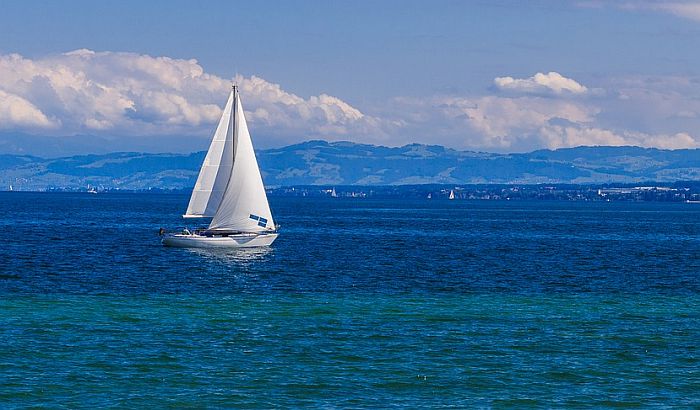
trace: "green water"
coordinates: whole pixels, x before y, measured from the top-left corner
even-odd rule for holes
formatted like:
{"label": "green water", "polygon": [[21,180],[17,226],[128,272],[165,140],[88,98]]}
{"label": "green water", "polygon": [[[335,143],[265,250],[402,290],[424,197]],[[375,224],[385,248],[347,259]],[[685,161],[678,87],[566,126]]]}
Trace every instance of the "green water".
{"label": "green water", "polygon": [[333,407],[438,406],[565,406],[584,405],[617,406],[698,405],[700,318],[697,297],[528,296],[490,295],[381,296],[369,294],[347,296],[291,295],[283,297],[250,297],[172,296],[146,297],[77,296],[10,297],[0,302],[3,317],[0,321],[0,374],[5,375],[0,401],[7,404],[82,407],[208,406],[265,407],[329,406]]}

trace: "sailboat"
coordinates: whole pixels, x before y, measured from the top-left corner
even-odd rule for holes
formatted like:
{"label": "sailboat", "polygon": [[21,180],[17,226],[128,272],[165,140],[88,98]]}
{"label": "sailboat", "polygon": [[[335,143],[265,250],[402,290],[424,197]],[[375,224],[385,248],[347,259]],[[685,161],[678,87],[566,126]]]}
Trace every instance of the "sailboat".
{"label": "sailboat", "polygon": [[191,231],[186,229],[179,233],[165,235],[161,241],[165,246],[196,248],[232,248],[270,246],[278,235],[271,212],[246,122],[237,87],[234,85],[226,104],[195,184],[184,218],[212,218],[208,227]]}
{"label": "sailboat", "polygon": [[456,199],[455,198],[454,190],[451,190],[449,195],[449,199],[452,200]]}

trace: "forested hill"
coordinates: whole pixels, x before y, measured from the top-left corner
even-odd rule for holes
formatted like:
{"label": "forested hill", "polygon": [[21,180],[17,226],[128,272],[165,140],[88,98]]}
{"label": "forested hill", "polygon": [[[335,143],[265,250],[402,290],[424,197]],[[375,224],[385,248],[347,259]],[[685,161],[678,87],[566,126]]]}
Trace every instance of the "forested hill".
{"label": "forested hill", "polygon": [[[441,146],[413,144],[395,148],[342,142],[311,141],[281,148],[261,150],[257,153],[266,186],[314,185],[373,185],[503,183],[519,184],[558,183],[631,183],[647,181],[670,182],[681,180],[700,180],[700,150],[664,150],[633,147],[583,147],[553,150],[542,150],[519,154],[500,154],[453,150]],[[0,155],[0,190],[7,190],[11,184],[15,190],[43,190],[49,188],[77,188],[89,185],[107,188],[136,189],[181,189],[193,186],[205,152],[188,154],[115,153],[96,155],[83,155],[49,159],[22,155]]]}

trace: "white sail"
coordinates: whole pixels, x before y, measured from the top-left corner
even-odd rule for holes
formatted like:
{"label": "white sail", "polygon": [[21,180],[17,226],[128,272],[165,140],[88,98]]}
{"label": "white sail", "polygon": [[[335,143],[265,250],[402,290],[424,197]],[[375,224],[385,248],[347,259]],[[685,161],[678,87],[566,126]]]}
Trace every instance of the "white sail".
{"label": "white sail", "polygon": [[244,232],[265,232],[274,230],[275,228],[251,139],[238,93],[234,89],[233,104],[233,138],[234,144],[233,167],[228,184],[209,228],[213,230],[232,230]]}
{"label": "white sail", "polygon": [[232,90],[202,166],[192,193],[186,213],[183,217],[213,217],[220,205],[230,178],[233,166],[233,151],[234,147],[232,121],[234,94]]}
{"label": "white sail", "polygon": [[235,85],[230,95],[194,188],[185,217],[213,217],[208,230],[185,231],[180,233],[166,234],[161,241],[166,246],[193,248],[246,248],[270,246],[278,236],[270,209],[237,90]]}

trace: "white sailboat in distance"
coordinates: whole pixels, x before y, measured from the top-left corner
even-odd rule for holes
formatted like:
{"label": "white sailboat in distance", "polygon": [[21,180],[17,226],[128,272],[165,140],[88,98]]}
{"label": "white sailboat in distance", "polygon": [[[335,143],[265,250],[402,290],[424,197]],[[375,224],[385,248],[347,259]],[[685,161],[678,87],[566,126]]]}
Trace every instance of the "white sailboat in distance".
{"label": "white sailboat in distance", "polygon": [[237,86],[234,85],[227,102],[194,187],[184,218],[212,218],[208,227],[191,232],[186,229],[179,233],[165,235],[161,241],[165,246],[196,248],[232,248],[270,246],[278,236],[267,198],[240,100]]}

